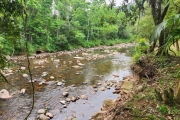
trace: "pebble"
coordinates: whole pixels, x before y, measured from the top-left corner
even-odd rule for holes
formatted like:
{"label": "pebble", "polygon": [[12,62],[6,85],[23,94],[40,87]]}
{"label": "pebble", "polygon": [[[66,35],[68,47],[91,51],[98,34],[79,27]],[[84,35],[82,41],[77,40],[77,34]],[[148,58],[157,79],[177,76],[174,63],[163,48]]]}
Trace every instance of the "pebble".
{"label": "pebble", "polygon": [[98,90],[105,91],[105,87],[100,87],[102,88],[98,88],[100,89]]}
{"label": "pebble", "polygon": [[23,74],[23,77],[27,78],[29,76],[27,74]]}
{"label": "pebble", "polygon": [[26,69],[26,67],[22,67],[19,69],[24,70]]}
{"label": "pebble", "polygon": [[93,90],[96,92],[99,90],[97,88]]}
{"label": "pebble", "polygon": [[66,98],[66,101],[69,102],[72,100],[70,98]]}
{"label": "pebble", "polygon": [[107,89],[110,89],[110,86],[107,86]]}
{"label": "pebble", "polygon": [[49,112],[53,114],[53,116],[59,114],[60,110],[61,109],[53,109],[55,110],[52,110]]}
{"label": "pebble", "polygon": [[50,79],[54,79],[54,76],[50,76]]}
{"label": "pebble", "polygon": [[61,104],[65,105],[66,103],[66,101],[60,101]]}
{"label": "pebble", "polygon": [[97,88],[97,85],[93,85],[93,88]]}
{"label": "pebble", "polygon": [[44,77],[48,75],[47,74],[43,74],[40,76]]}
{"label": "pebble", "polygon": [[40,120],[49,120],[51,119],[47,116],[43,114],[42,113],[39,117]]}
{"label": "pebble", "polygon": [[99,87],[102,83],[98,83]]}
{"label": "pebble", "polygon": [[23,94],[25,94],[26,89],[22,88],[24,89],[21,89],[20,93]]}
{"label": "pebble", "polygon": [[120,90],[116,90],[112,93],[114,94],[118,94],[122,91]]}
{"label": "pebble", "polygon": [[46,84],[45,83],[45,81],[41,81],[38,85]]}
{"label": "pebble", "polygon": [[86,95],[81,95],[81,99],[86,100],[88,100],[88,96]]}
{"label": "pebble", "polygon": [[36,112],[39,114],[43,114],[47,111],[44,109],[40,109]]}
{"label": "pebble", "polygon": [[57,82],[57,86],[60,86],[64,83],[61,82]]}
{"label": "pebble", "polygon": [[77,101],[76,100],[76,97],[72,97],[71,100],[73,102]]}
{"label": "pebble", "polygon": [[46,116],[47,116],[51,118],[55,117],[54,116],[52,113],[48,112],[47,111]]}
{"label": "pebble", "polygon": [[65,97],[66,97],[70,94],[68,92],[64,92],[61,94]]}
{"label": "pebble", "polygon": [[120,86],[116,86],[115,89],[116,90],[120,90],[122,88]]}
{"label": "pebble", "polygon": [[63,108],[67,108],[67,105],[63,105]]}

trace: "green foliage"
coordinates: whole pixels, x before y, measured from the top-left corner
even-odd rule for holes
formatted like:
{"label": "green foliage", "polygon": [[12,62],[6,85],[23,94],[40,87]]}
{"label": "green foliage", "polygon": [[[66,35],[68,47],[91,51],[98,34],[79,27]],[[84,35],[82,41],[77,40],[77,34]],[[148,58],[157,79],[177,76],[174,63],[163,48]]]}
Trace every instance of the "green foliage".
{"label": "green foliage", "polygon": [[144,9],[145,15],[143,16],[136,22],[134,30],[136,34],[137,32],[138,38],[144,38],[149,39],[155,27],[152,15],[151,14],[151,9],[147,6],[149,5],[145,5],[145,11]]}
{"label": "green foliage", "polygon": [[[117,42],[113,42],[115,41],[109,42],[120,37],[117,35],[118,31],[118,26],[124,23],[120,20],[125,17],[122,12],[116,13],[117,8],[108,9],[107,5],[102,2],[94,1],[91,3],[83,0],[75,1],[77,0],[65,1],[56,1],[53,4],[47,0],[39,2],[35,1],[27,1],[28,15],[29,15],[27,24],[28,34],[27,38],[32,44],[45,49],[45,51],[52,52],[58,50],[63,50],[77,48],[82,46],[85,47],[90,47],[99,46],[100,44],[113,45]],[[122,38],[127,38],[129,31],[125,31],[126,27],[123,27],[120,32],[123,34]],[[55,12],[52,11],[57,11]]]}
{"label": "green foliage", "polygon": [[162,114],[167,114],[168,113],[168,109],[165,105],[161,105],[161,107],[160,105],[158,109],[161,113]]}
{"label": "green foliage", "polygon": [[156,116],[151,114],[147,114],[147,116],[148,120],[155,120],[156,118]]}
{"label": "green foliage", "polygon": [[57,38],[56,42],[55,40],[55,45],[60,48],[58,49],[61,50],[65,49],[66,45],[67,47],[68,42],[67,37],[64,35],[59,35]]}
{"label": "green foliage", "polygon": [[75,48],[70,44],[67,45],[67,50],[73,50]]}
{"label": "green foliage", "polygon": [[149,44],[148,39],[142,38],[137,41],[138,43],[138,45],[136,47],[136,54],[134,54],[133,58],[135,62],[138,62],[139,57],[143,55],[141,54],[147,53],[149,46]]}
{"label": "green foliage", "polygon": [[[82,0],[59,1],[55,0],[54,2],[47,0],[40,1],[32,0],[26,0],[26,8],[24,8],[20,0],[14,1],[6,1],[0,2],[0,22],[0,37],[4,39],[0,39],[0,46],[3,50],[4,54],[8,55],[19,54],[25,54],[25,43],[27,39],[30,54],[34,53],[37,50],[41,50],[51,52],[62,50],[71,50],[75,48],[84,47],[93,47],[101,45],[113,45],[122,42],[128,41],[131,37],[131,25],[125,25],[124,21],[126,17],[124,12],[117,12],[118,8],[112,6],[110,10],[109,6],[103,1],[98,1],[94,0],[91,2],[89,2]],[[22,17],[23,9],[27,15],[26,34],[25,36],[23,23]],[[124,39],[121,42],[120,39]]]}
{"label": "green foliage", "polygon": [[85,37],[87,36],[83,35],[85,34],[79,31],[76,31],[75,34],[75,38],[77,42],[81,44],[85,41]]}
{"label": "green foliage", "polygon": [[180,24],[180,14],[177,14],[173,16],[167,20],[159,24],[154,31],[151,37],[150,41],[153,42],[155,41],[156,42],[160,37],[162,31],[166,31],[166,34],[168,34],[168,37],[164,37],[166,38],[165,41],[163,48],[163,51],[166,53],[168,53],[169,50],[171,45],[178,41],[180,37],[179,35],[180,33],[180,29],[178,25]]}
{"label": "green foliage", "polygon": [[29,53],[31,56],[34,52],[35,54],[36,49],[35,51],[35,46],[34,46],[30,43],[28,43],[28,47]]}

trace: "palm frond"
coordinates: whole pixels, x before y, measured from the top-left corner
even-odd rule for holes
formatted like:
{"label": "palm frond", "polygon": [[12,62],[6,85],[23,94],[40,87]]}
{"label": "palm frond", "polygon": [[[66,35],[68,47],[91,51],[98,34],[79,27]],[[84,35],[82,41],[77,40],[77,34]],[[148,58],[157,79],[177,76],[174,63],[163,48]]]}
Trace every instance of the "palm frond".
{"label": "palm frond", "polygon": [[178,29],[174,29],[171,31],[171,35],[174,37],[180,37],[180,28],[176,28]]}
{"label": "palm frond", "polygon": [[[176,14],[176,15],[165,21],[161,23],[157,26],[156,27],[152,35],[151,34],[150,43],[155,42],[158,40],[163,29],[164,30],[167,26],[168,28],[169,23],[170,25],[174,24],[174,25],[178,23],[180,20],[180,14]],[[177,31],[176,32],[177,34]]]}
{"label": "palm frond", "polygon": [[174,24],[175,24],[180,21],[180,14],[175,15],[172,19],[174,20]]}
{"label": "palm frond", "polygon": [[155,42],[159,39],[161,32],[165,29],[168,22],[169,21],[165,21],[161,23],[155,28],[155,29],[150,39],[150,43]]}

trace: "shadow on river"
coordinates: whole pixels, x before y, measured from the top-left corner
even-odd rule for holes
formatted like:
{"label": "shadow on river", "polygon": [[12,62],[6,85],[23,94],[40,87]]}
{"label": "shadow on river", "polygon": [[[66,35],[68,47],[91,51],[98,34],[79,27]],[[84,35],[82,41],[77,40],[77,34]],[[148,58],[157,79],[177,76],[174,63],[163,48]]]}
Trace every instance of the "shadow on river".
{"label": "shadow on river", "polygon": [[[38,109],[46,109],[55,115],[51,120],[64,120],[75,117],[79,120],[87,120],[91,118],[92,114],[100,110],[102,104],[105,99],[111,98],[115,99],[120,95],[113,94],[114,88],[113,86],[107,87],[107,83],[111,81],[119,81],[123,79],[123,77],[127,76],[131,74],[130,65],[132,61],[131,55],[127,55],[132,52],[134,48],[132,44],[122,44],[114,46],[108,47],[100,47],[73,51],[61,52],[49,54],[45,54],[36,55],[30,59],[31,64],[31,68],[34,84],[35,82],[35,106],[28,120],[36,120],[38,115],[37,113]],[[15,65],[10,69],[6,69],[4,73],[11,84],[12,84],[16,87],[12,87],[5,83],[0,83],[0,89],[7,89],[10,93],[14,93],[14,97],[10,99],[4,100],[0,99],[0,120],[23,120],[27,115],[31,107],[32,101],[32,90],[29,76],[27,76],[28,71],[27,68],[27,61],[22,59],[18,60],[14,59]],[[78,98],[82,95],[87,95],[89,100],[79,99],[75,102],[67,102],[65,106],[60,103],[60,101],[65,100],[74,96]],[[26,94],[20,94],[19,92],[22,88],[26,89]],[[67,98],[61,95],[66,90],[69,94]],[[99,88],[103,87],[107,89],[102,92]],[[59,87],[57,84],[58,81]],[[16,65],[18,64],[22,66]]]}

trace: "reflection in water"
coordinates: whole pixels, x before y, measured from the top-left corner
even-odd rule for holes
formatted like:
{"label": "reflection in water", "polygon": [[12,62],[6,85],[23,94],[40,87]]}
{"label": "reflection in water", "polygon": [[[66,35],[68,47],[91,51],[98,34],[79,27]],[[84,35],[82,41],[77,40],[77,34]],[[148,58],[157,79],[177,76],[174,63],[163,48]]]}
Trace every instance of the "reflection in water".
{"label": "reflection in water", "polygon": [[110,73],[112,70],[113,65],[111,61],[109,60],[105,60],[107,61],[102,61],[96,62],[93,66],[95,69],[96,67],[96,72],[98,75],[109,74],[110,74]]}

